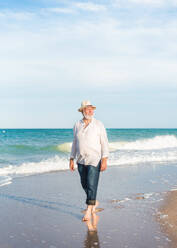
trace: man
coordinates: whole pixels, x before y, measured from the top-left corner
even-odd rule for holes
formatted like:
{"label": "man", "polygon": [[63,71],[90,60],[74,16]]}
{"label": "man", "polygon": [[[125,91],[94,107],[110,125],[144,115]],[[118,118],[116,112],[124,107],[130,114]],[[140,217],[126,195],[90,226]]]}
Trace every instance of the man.
{"label": "man", "polygon": [[77,158],[76,162],[78,166],[78,170],[80,175],[81,184],[85,192],[87,197],[86,201],[87,207],[86,212],[83,218],[83,221],[86,221],[90,219],[91,215],[95,210],[98,205],[98,201],[96,200],[97,190],[100,172],[106,170],[107,166],[107,161],[109,153],[108,145],[108,141],[106,131],[103,124],[98,120],[94,119],[94,110],[97,108],[91,104],[90,101],[83,101],[78,111],[82,113],[83,119],[75,123],[73,131],[74,131],[74,137],[72,145],[71,153],[70,158],[70,170],[74,172],[74,159]]}

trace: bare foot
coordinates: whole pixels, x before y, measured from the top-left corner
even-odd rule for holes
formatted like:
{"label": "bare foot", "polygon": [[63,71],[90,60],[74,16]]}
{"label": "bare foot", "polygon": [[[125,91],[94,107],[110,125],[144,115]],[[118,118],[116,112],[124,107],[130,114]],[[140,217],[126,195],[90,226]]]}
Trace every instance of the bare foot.
{"label": "bare foot", "polygon": [[93,204],[92,213],[96,212],[96,208],[98,207],[99,203],[96,199],[96,204],[94,206]]}
{"label": "bare foot", "polygon": [[94,213],[96,212],[92,213],[92,219],[93,217],[92,225],[95,231],[96,229],[97,231],[97,225],[99,220],[99,216]]}
{"label": "bare foot", "polygon": [[91,210],[89,209],[87,209],[85,214],[82,220],[83,221],[89,221],[91,217]]}

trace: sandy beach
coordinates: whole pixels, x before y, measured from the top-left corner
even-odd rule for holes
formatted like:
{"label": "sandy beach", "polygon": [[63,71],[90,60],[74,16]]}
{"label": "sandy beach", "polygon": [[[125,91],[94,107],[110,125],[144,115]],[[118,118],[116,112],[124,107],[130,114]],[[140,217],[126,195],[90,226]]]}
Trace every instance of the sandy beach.
{"label": "sandy beach", "polygon": [[169,247],[176,248],[177,246],[177,188],[176,190],[168,192],[167,193],[164,201],[162,205],[159,210],[159,212],[158,219],[161,224],[162,231],[168,236],[169,240],[171,240],[171,246]]}
{"label": "sandy beach", "polygon": [[[103,210],[95,214],[95,223],[97,231],[89,231],[90,224],[82,222],[83,211],[85,207],[85,195],[81,188],[77,169],[73,173],[69,171],[58,172],[18,178],[14,179],[12,183],[1,188],[0,197],[0,203],[1,213],[0,217],[1,231],[0,247],[6,248],[12,248],[21,247],[25,248],[38,247],[60,248],[97,247],[106,247],[117,248],[126,247],[137,248],[162,247],[166,248],[171,247],[171,241],[167,232],[162,231],[162,226],[155,218],[164,199],[167,185],[164,181],[164,177],[168,180],[176,177],[175,173],[177,173],[175,167],[168,167],[168,175],[164,166],[151,167],[145,166],[137,167],[109,167],[106,171],[101,174],[97,197],[100,203],[99,207]],[[176,192],[171,192],[168,197],[173,198],[174,193],[176,197]],[[168,199],[169,204],[172,204]],[[172,208],[176,206],[176,201],[175,204]]]}

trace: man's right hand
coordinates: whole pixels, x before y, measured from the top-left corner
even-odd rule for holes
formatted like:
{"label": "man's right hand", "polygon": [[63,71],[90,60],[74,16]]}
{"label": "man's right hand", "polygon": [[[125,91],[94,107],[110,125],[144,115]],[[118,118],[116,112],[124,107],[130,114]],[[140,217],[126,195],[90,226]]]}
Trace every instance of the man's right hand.
{"label": "man's right hand", "polygon": [[74,159],[70,159],[70,163],[69,166],[71,171],[74,171],[75,170],[74,165]]}

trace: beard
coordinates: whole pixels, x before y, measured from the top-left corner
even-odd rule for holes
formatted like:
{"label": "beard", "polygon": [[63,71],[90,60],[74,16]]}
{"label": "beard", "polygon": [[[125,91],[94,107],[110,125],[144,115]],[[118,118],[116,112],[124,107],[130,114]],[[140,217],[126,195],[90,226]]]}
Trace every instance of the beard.
{"label": "beard", "polygon": [[83,115],[85,118],[85,119],[90,120],[93,118],[94,114],[92,115],[86,115],[84,112]]}

